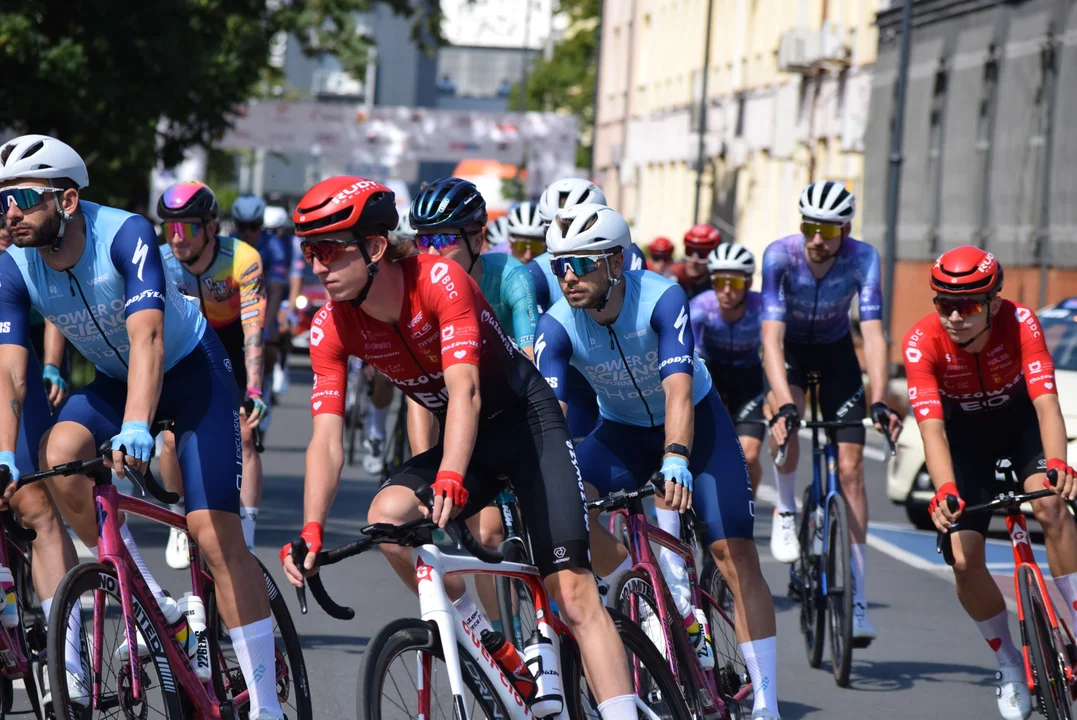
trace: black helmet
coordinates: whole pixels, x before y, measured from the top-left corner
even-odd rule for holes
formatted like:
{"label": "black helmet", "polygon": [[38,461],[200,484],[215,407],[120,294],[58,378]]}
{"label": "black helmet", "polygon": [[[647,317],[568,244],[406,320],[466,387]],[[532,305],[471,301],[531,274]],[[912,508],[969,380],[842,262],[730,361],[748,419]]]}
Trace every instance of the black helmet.
{"label": "black helmet", "polygon": [[478,229],[484,227],[488,218],[485,200],[473,183],[456,177],[451,177],[435,181],[421,190],[411,206],[410,216],[411,224],[416,230],[426,228],[445,228]]}

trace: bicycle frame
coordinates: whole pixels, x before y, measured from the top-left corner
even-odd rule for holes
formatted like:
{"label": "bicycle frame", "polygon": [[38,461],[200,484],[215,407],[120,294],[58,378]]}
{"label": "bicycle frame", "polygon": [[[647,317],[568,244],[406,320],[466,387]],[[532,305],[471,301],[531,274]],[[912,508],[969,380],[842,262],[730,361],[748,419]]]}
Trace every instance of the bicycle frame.
{"label": "bicycle frame", "polygon": [[[467,720],[467,711],[463,701],[465,688],[460,662],[459,647],[463,648],[487,679],[512,719],[534,718],[533,714],[499,665],[484,647],[449,598],[444,587],[444,577],[460,574],[480,574],[509,576],[526,584],[534,601],[539,632],[552,642],[556,656],[560,658],[561,637],[572,638],[567,626],[555,616],[536,567],[515,563],[490,564],[468,555],[445,555],[436,545],[428,544],[412,550],[422,619],[435,625],[440,638],[458,719]],[[427,653],[421,656],[418,683],[418,717],[428,717],[431,709],[430,682],[432,656]],[[568,697],[566,697],[562,712],[554,717],[558,720],[568,720]]]}
{"label": "bicycle frame", "polygon": [[[830,539],[826,529],[829,525],[830,498],[842,494],[838,473],[838,452],[837,443],[832,441],[831,430],[826,431],[827,442],[820,448],[819,439],[820,428],[816,427],[812,429],[812,451],[813,463],[812,497],[817,506],[821,503],[823,511],[823,526],[816,529],[823,535],[822,557],[828,556]],[[819,569],[823,598],[829,594],[829,585],[824,562]],[[815,400],[818,390],[818,383],[812,385],[812,422],[818,422],[818,412]],[[826,475],[826,488],[824,493],[822,476],[824,467]]]}
{"label": "bicycle frame", "polygon": [[[23,652],[19,642],[13,638],[12,631],[19,628],[4,629],[0,627],[0,672],[6,680],[22,679],[30,672],[29,659]],[[21,596],[21,589],[18,584],[22,582],[18,569],[12,561],[17,554],[20,563],[29,564],[28,560],[16,544],[8,540],[6,531],[0,525],[0,565],[10,569],[16,584],[16,597]]]}

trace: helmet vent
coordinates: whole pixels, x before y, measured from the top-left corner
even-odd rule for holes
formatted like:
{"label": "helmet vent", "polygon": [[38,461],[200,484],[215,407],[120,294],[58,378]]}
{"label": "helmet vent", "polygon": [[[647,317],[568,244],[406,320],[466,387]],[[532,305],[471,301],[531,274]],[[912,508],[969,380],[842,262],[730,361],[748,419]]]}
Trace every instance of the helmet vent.
{"label": "helmet vent", "polygon": [[587,231],[593,227],[597,223],[598,219],[598,213],[591,215],[584,225],[581,229],[581,232]]}

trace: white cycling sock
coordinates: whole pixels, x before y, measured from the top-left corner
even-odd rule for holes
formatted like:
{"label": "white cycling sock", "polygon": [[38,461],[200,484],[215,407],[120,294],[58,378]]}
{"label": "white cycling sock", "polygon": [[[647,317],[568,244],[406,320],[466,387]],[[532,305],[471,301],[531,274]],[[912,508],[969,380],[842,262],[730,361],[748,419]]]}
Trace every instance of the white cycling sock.
{"label": "white cycling sock", "polygon": [[476,637],[481,637],[482,631],[492,631],[492,627],[484,614],[478,607],[466,590],[453,604],[463,617],[468,627],[475,633]]}
{"label": "white cycling sock", "polygon": [[1022,658],[1021,652],[1014,645],[1010,631],[1008,611],[1004,609],[1001,613],[985,621],[974,621],[977,627],[994,653],[1000,668],[1017,666],[1021,664]]}
{"label": "white cycling sock", "polygon": [[173,504],[168,507],[173,512],[181,516],[186,516],[184,500],[183,502],[182,498],[179,503]]}
{"label": "white cycling sock", "polygon": [[259,512],[258,507],[241,507],[240,512],[241,525],[245,543],[248,548],[254,548],[254,543],[255,530]]}
{"label": "white cycling sock", "polygon": [[630,554],[613,571],[606,575],[600,578],[609,587],[612,593],[615,589],[615,585],[619,582],[621,577],[632,568],[632,560]]}
{"label": "white cycling sock", "polygon": [[613,697],[599,704],[598,709],[601,720],[637,720],[639,716],[637,711],[636,696],[631,694]]}
{"label": "white cycling sock", "polygon": [[1065,601],[1070,613],[1073,627],[1077,627],[1077,573],[1070,573],[1072,574],[1053,578],[1056,586]]}
{"label": "white cycling sock", "polygon": [[250,706],[248,711],[250,716],[256,716],[259,710],[264,708],[274,712],[281,712],[276,690],[275,646],[273,636],[273,618],[267,618],[228,631],[237,660],[249,690]]}
{"label": "white cycling sock", "polygon": [[766,709],[775,714],[779,713],[777,704],[776,637],[772,636],[764,639],[750,641],[739,645],[740,652],[745,661],[751,679],[754,696],[753,713]]}
{"label": "white cycling sock", "polygon": [[677,538],[680,538],[681,524],[679,512],[672,510],[655,507],[655,511],[657,520],[657,524],[659,528]]}
{"label": "white cycling sock", "polygon": [[368,431],[368,437],[375,439],[384,440],[386,436],[386,430],[387,420],[390,408],[387,406],[383,408],[379,408],[371,404],[371,408],[369,412]]}
{"label": "white cycling sock", "polygon": [[154,597],[159,601],[166,595],[161,587],[153,577],[148,569],[132,536],[125,519],[124,523],[120,528],[120,535],[137,568],[141,574]]}
{"label": "white cycling sock", "polygon": [[[82,628],[81,605],[75,605],[71,610],[66,640],[65,665],[67,670],[80,677],[85,678],[86,674],[83,670],[80,639]],[[41,608],[47,621],[53,604],[53,598],[41,601]]]}
{"label": "white cycling sock", "polygon": [[867,606],[866,593],[866,545],[858,543],[851,543],[851,570],[853,586],[853,604],[857,603]]}
{"label": "white cycling sock", "polygon": [[777,506],[779,513],[796,513],[796,472],[782,473],[775,464],[774,469],[775,480],[778,496]]}

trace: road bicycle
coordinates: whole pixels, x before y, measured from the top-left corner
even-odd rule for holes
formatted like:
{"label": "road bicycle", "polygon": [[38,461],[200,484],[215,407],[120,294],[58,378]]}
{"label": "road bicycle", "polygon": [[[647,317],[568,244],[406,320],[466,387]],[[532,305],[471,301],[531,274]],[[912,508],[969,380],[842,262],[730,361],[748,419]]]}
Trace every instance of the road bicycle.
{"label": "road bicycle", "polygon": [[[670,671],[683,693],[694,718],[738,719],[750,717],[750,708],[744,705],[752,691],[746,666],[738,653],[733,617],[716,598],[731,594],[725,581],[712,565],[697,585],[696,578],[697,556],[706,550],[707,525],[690,510],[681,515],[681,538],[676,537],[649,523],[643,505],[643,499],[660,492],[665,478],[656,472],[644,487],[634,491],[619,491],[587,503],[588,510],[609,511],[611,532],[622,523],[633,567],[611,590],[620,610],[639,626],[651,628],[648,635],[666,659]],[[703,610],[711,630],[717,656],[713,670],[702,667],[652,548],[652,542],[680,556],[686,565],[692,606]]]}
{"label": "road bicycle", "polygon": [[[19,486],[53,477],[87,475],[94,481],[93,497],[98,525],[98,562],[78,565],[65,575],[55,594],[47,632],[48,671],[55,717],[102,717],[146,718],[150,716],[204,720],[240,720],[246,717],[250,697],[232,650],[220,644],[227,635],[216,608],[214,580],[202,561],[194,540],[188,537],[192,593],[204,600],[212,679],[200,681],[189,660],[120,537],[119,512],[140,516],[187,533],[186,518],[139,498],[119,494],[112,482],[112,471],[104,463],[111,450],[106,442],[97,458],[66,463],[48,470],[20,477]],[[310,692],[300,643],[284,600],[267,570],[262,566],[277,640],[275,671],[278,697],[289,718],[312,719]],[[69,619],[76,610],[83,621],[77,642],[83,677],[92,679],[87,707],[70,701],[66,677]],[[126,475],[142,498],[148,490],[161,504],[170,505],[178,502],[178,496],[163,489],[149,472],[144,475],[125,466]],[[125,640],[128,649],[136,646],[139,633],[149,654],[127,652],[126,662],[115,652]],[[0,488],[10,482],[10,474],[0,466]],[[169,427],[169,420],[154,424],[155,432]]]}
{"label": "road bicycle", "polygon": [[367,380],[365,374],[362,370],[364,364],[356,358],[349,356],[348,365],[348,374],[346,384],[346,425],[348,433],[346,448],[347,462],[348,466],[354,466],[357,460],[356,448],[361,448],[364,434],[363,430],[373,392],[373,384]]}
{"label": "road bicycle", "polygon": [[[875,423],[869,418],[853,421],[819,421],[818,416],[819,378],[817,373],[808,373],[808,390],[811,400],[811,421],[800,421],[799,427],[812,432],[812,483],[805,491],[799,530],[800,556],[790,569],[789,597],[800,602],[800,628],[804,638],[809,665],[813,668],[821,667],[828,626],[833,677],[840,688],[849,684],[853,647],[866,647],[868,643],[855,643],[853,637],[853,589],[850,530],[847,503],[842,493],[838,469],[837,429],[851,427],[873,428]],[[784,443],[775,461],[778,466],[784,464],[786,447]],[[885,435],[892,456],[897,452],[889,435]],[[826,444],[820,444],[820,430],[826,434]]]}
{"label": "road bicycle", "polygon": [[19,525],[11,513],[7,511],[0,514],[0,564],[11,571],[14,582],[14,593],[18,609],[18,624],[10,628],[0,627],[0,720],[4,719],[11,712],[14,698],[14,684],[18,679],[22,681],[35,717],[44,719],[51,710],[47,704],[46,620],[34,593],[31,572],[30,545],[36,538],[36,533]]}
{"label": "road bicycle", "polygon": [[[459,520],[450,521],[445,529],[458,548],[472,555],[445,552],[430,541],[434,523],[423,517],[398,525],[380,523],[363,527],[361,540],[318,553],[316,566],[323,567],[360,554],[380,544],[389,543],[413,548],[421,618],[401,618],[384,627],[368,644],[359,674],[357,713],[362,720],[384,720],[388,718],[520,718],[545,717],[561,719],[599,718],[596,703],[583,678],[578,648],[568,628],[551,609],[551,603],[537,569],[530,565],[505,562],[500,552],[484,549]],[[526,699],[519,690],[528,683],[527,677],[511,673],[495,660],[450,601],[442,579],[455,574],[488,574],[509,576],[523,584],[536,610],[537,629],[527,645],[548,646],[538,657],[527,660],[531,682],[543,683],[551,674],[562,682],[561,703],[555,703],[548,694]],[[666,664],[641,629],[619,613],[610,611],[631,664],[641,717],[686,720],[690,717]],[[316,601],[332,617],[346,621],[354,618],[354,610],[336,604],[326,592],[319,575],[312,575],[306,580]],[[308,549],[304,541],[299,538],[292,543],[293,561],[302,562]],[[429,508],[433,493],[426,487],[416,494]],[[297,589],[301,611],[306,612],[305,589]],[[414,652],[415,658],[401,659]]]}
{"label": "road bicycle", "polygon": [[[1027,686],[1037,699],[1040,712],[1049,720],[1070,720],[1073,716],[1071,704],[1077,697],[1077,645],[1070,629],[1056,611],[1030,545],[1026,519],[1021,508],[1022,503],[1054,495],[1054,491],[1047,489],[1027,493],[1014,491],[1020,488],[1012,467],[999,464],[997,471],[1005,476],[1007,489],[990,502],[965,508],[962,518],[984,513],[1003,512],[1014,555],[1014,580]],[[952,530],[939,535],[937,548],[952,567],[954,560],[950,536]],[[959,506],[958,498],[948,494],[947,503],[951,512],[956,512]],[[1057,481],[1057,471],[1051,470],[1047,475],[1052,483]]]}

